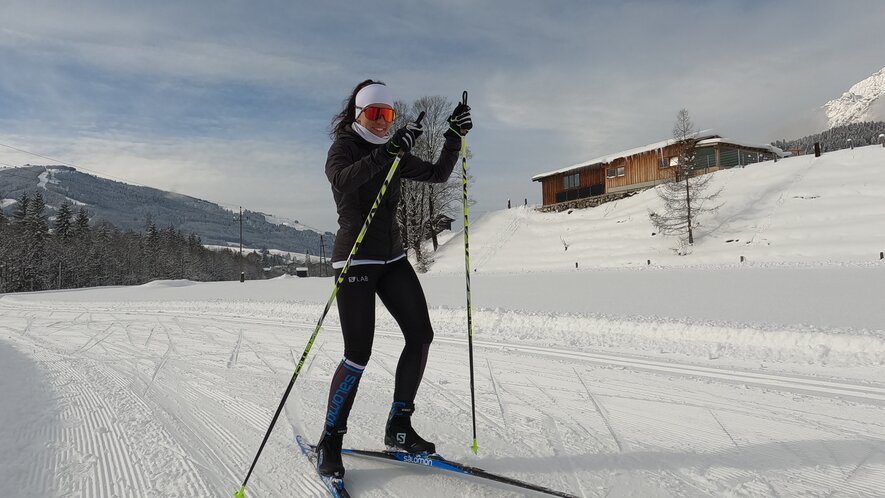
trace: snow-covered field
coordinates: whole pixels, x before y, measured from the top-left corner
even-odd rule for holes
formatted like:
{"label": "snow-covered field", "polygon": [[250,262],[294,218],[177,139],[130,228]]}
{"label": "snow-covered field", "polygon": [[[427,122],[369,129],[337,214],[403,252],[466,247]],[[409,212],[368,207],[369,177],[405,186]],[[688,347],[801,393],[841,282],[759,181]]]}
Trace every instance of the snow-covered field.
{"label": "snow-covered field", "polygon": [[[883,249],[885,152],[869,148],[724,172],[726,204],[690,256],[672,256],[666,240],[646,234],[648,193],[593,210],[547,215],[519,209],[492,213],[471,226],[471,247],[477,272],[472,275],[479,455],[472,455],[463,265],[457,236],[443,246],[433,272],[422,276],[436,333],[415,416],[416,426],[449,458],[584,497],[882,496],[885,478],[885,265],[871,256]],[[239,486],[331,289],[331,280],[286,278],[248,283],[156,282],[142,286],[0,296],[0,479],[6,496],[230,496]],[[297,431],[315,440],[321,426],[329,379],[343,349],[334,308],[247,487],[247,497],[323,496],[323,491],[292,439]],[[348,487],[356,497],[524,496],[520,490],[440,473],[348,458]],[[394,320],[379,308],[375,351],[357,397],[346,442],[355,447],[380,448],[401,339]],[[561,233],[571,234],[569,251],[562,251]]]}

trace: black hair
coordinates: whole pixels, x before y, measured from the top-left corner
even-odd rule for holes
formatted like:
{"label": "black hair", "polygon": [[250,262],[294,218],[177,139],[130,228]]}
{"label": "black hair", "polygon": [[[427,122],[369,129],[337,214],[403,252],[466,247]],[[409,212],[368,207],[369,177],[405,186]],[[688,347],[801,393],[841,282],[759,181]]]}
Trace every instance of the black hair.
{"label": "black hair", "polygon": [[355,99],[358,92],[363,88],[372,84],[377,84],[386,85],[382,81],[367,79],[358,84],[354,89],[348,99],[343,100],[343,108],[339,113],[335,115],[331,123],[330,132],[330,137],[334,140],[350,125],[356,120],[355,109]]}

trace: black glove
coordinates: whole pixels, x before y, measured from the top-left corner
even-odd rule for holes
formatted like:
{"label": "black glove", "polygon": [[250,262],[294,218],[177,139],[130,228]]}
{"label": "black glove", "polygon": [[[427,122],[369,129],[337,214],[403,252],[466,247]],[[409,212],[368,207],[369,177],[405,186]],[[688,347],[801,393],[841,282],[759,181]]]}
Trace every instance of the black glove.
{"label": "black glove", "polygon": [[458,138],[467,134],[473,125],[469,106],[464,103],[459,103],[454,110],[449,118],[448,117],[449,129],[443,134],[447,137]]}
{"label": "black glove", "polygon": [[394,156],[400,153],[408,153],[414,145],[423,132],[423,127],[420,123],[410,122],[405,126],[396,131],[387,144],[386,150],[389,155]]}

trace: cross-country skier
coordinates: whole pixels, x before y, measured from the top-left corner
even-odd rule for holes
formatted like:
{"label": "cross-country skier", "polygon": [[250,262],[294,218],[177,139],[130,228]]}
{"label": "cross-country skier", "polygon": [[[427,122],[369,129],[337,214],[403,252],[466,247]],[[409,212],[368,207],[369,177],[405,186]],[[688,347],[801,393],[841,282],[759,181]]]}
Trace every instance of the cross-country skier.
{"label": "cross-country skier", "polygon": [[450,127],[444,134],[445,140],[436,163],[427,162],[408,153],[424,130],[420,123],[412,122],[390,134],[395,115],[393,93],[383,82],[366,80],[356,86],[340,113],[332,120],[332,142],[325,167],[337,208],[339,226],[332,254],[332,264],[338,277],[396,156],[402,155],[398,168],[353,260],[336,298],[344,341],[344,355],[332,378],[323,433],[317,446],[318,468],[321,475],[343,477],[344,471],[341,457],[342,439],[347,430],[347,421],[361,377],[371,355],[374,332],[376,293],[400,327],[406,341],[396,369],[393,399],[385,431],[385,445],[413,453],[435,453],[435,445],[421,438],[411,425],[415,397],[423,375],[433,334],[424,294],[416,274],[405,255],[396,216],[400,195],[400,179],[437,183],[446,182],[452,172],[460,151],[461,135],[472,128],[470,109],[465,103],[459,103],[449,118]]}

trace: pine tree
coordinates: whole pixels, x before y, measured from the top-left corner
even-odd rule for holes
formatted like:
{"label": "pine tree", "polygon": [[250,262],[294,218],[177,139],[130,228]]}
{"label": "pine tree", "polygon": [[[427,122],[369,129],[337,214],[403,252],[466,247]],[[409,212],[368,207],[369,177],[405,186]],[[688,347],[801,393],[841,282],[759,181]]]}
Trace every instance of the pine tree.
{"label": "pine tree", "polygon": [[27,192],[23,192],[19,200],[13,213],[13,219],[17,222],[23,222],[26,216],[29,204],[30,204],[30,197]]}
{"label": "pine tree", "polygon": [[89,233],[90,229],[89,220],[89,216],[88,212],[85,207],[81,207],[78,211],[78,213],[75,219],[73,228],[75,234],[79,236],[83,236]]}
{"label": "pine tree", "polygon": [[36,191],[27,206],[25,218],[25,222],[29,229],[30,234],[41,239],[45,239],[45,237],[48,233],[48,225],[45,201],[41,193]]}
{"label": "pine tree", "polygon": [[62,203],[57,212],[55,218],[55,225],[54,229],[56,235],[62,238],[66,238],[69,236],[72,229],[73,215],[72,203],[66,200]]}

